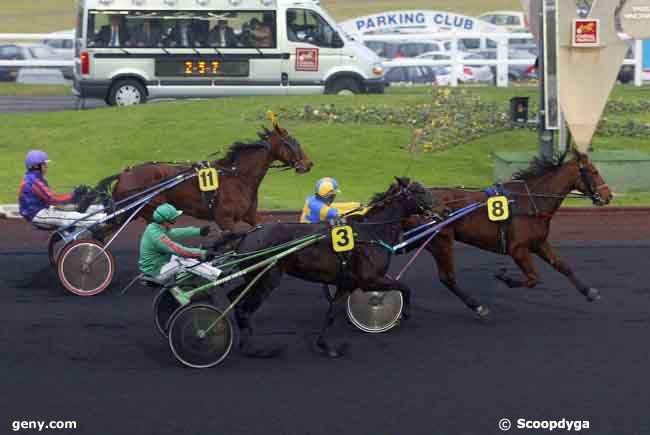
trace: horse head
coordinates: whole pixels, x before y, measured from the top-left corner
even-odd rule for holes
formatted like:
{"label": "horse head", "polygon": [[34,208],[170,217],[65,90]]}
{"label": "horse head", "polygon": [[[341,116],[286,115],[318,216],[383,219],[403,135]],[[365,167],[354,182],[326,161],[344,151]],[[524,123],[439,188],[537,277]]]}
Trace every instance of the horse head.
{"label": "horse head", "polygon": [[289,167],[294,169],[298,173],[305,173],[309,172],[313,165],[313,163],[306,154],[302,148],[300,143],[284,129],[275,124],[273,130],[263,127],[263,133],[259,134],[260,138],[265,141],[270,145],[270,151],[274,159],[280,161]]}
{"label": "horse head", "polygon": [[583,194],[591,198],[594,205],[601,206],[609,204],[613,197],[613,195],[608,186],[591,160],[588,155],[575,151],[576,158],[575,163],[579,174],[574,187]]}
{"label": "horse head", "polygon": [[395,177],[396,182],[392,184],[386,192],[381,194],[377,194],[369,204],[371,208],[380,206],[397,201],[401,201],[406,215],[430,215],[437,206],[437,200],[433,197],[432,193],[421,184],[407,178]]}

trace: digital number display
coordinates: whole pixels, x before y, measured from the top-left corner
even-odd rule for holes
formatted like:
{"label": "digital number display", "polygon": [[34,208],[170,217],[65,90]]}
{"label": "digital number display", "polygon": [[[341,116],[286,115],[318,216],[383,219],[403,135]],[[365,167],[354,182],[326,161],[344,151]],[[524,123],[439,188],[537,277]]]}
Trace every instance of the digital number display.
{"label": "digital number display", "polygon": [[218,77],[222,76],[239,77],[245,77],[249,75],[249,64],[247,60],[241,60],[225,61],[218,59],[156,59],[156,76],[163,77]]}
{"label": "digital number display", "polygon": [[189,76],[193,76],[197,75],[201,76],[210,75],[217,75],[219,71],[220,63],[219,61],[207,61],[203,60],[193,61],[189,60],[184,62],[185,68],[185,75]]}

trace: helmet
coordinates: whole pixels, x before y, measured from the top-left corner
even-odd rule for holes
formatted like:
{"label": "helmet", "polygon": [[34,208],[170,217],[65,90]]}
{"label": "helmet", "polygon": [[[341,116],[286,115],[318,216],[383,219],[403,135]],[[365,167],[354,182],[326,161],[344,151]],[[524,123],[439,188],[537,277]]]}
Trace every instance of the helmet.
{"label": "helmet", "polygon": [[32,150],[27,153],[25,160],[25,165],[27,169],[30,169],[41,164],[49,162],[49,159],[47,153],[41,150]]}
{"label": "helmet", "polygon": [[183,214],[183,212],[178,210],[170,204],[164,203],[156,208],[153,214],[153,218],[154,222],[158,223],[171,222],[175,221],[177,218]]}
{"label": "helmet", "polygon": [[316,183],[315,190],[315,194],[320,197],[323,198],[336,195],[336,193],[339,193],[338,185],[337,181],[330,177],[326,177],[321,179]]}

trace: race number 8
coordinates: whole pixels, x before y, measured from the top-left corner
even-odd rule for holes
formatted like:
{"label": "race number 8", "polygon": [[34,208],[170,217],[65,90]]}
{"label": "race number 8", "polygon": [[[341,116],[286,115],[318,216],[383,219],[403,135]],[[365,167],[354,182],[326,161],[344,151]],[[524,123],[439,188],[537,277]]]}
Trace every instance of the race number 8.
{"label": "race number 8", "polygon": [[217,190],[218,186],[218,174],[216,169],[212,168],[206,168],[198,171],[198,179],[199,189],[204,192],[213,191]]}
{"label": "race number 8", "polygon": [[489,220],[495,222],[508,220],[510,216],[509,211],[509,203],[507,197],[503,196],[496,196],[488,199],[487,204],[488,214]]}
{"label": "race number 8", "polygon": [[336,252],[346,252],[351,251],[354,247],[354,236],[353,229],[349,226],[339,226],[334,228],[333,228],[331,233],[333,250]]}

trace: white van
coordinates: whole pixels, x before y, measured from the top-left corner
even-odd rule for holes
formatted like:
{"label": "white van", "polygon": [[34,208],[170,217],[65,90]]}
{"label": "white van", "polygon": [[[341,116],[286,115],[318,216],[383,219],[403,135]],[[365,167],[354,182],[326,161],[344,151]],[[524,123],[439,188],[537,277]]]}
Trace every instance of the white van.
{"label": "white van", "polygon": [[180,98],[234,95],[285,95],[378,93],[383,92],[385,85],[380,59],[370,50],[358,42],[347,38],[334,20],[313,0],[78,0],[75,39],[75,73],[74,88],[77,95],[86,98],[103,98],[110,105],[130,105],[143,103],[152,98]]}

